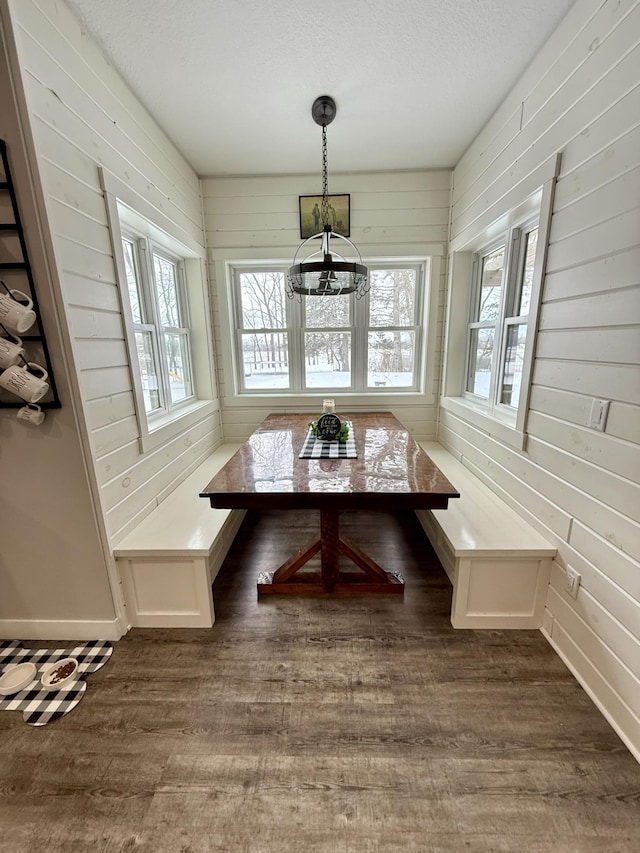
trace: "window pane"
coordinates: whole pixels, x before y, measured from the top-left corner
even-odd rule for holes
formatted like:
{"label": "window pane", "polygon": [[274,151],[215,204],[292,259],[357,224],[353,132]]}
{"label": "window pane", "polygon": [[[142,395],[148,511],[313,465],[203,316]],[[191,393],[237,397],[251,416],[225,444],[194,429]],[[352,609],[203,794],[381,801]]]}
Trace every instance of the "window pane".
{"label": "window pane", "polygon": [[174,403],[193,395],[187,335],[168,333],[165,337],[165,342],[169,376],[169,384],[171,400]]}
{"label": "window pane", "polygon": [[134,324],[135,323],[141,324],[145,322],[142,307],[143,305],[140,293],[140,288],[138,278],[138,270],[136,265],[135,246],[131,241],[123,239],[122,242],[129,297]]}
{"label": "window pane", "polygon": [[504,372],[500,399],[502,403],[517,408],[519,401],[521,387],[527,329],[526,323],[510,325],[507,330]]}
{"label": "window pane", "polygon": [[305,320],[306,326],[314,328],[323,327],[333,327],[348,326],[350,322],[350,310],[351,300],[349,295],[325,296],[320,296],[305,298],[304,302]]}
{"label": "window pane", "polygon": [[259,272],[243,273],[239,276],[240,284],[241,314],[241,328],[248,329],[280,329],[286,326],[286,299],[283,272],[273,272]]}
{"label": "window pane", "polygon": [[482,265],[478,311],[476,316],[471,320],[485,321],[496,320],[499,316],[505,254],[505,247],[502,247],[482,258]]}
{"label": "window pane", "polygon": [[157,255],[153,255],[154,273],[161,325],[167,327],[177,328],[181,326],[178,297],[176,265],[170,261]]}
{"label": "window pane", "polygon": [[304,334],[306,386],[312,388],[320,388],[349,387],[351,383],[351,332],[314,332]]}
{"label": "window pane", "polygon": [[516,312],[515,316],[526,316],[529,311],[536,251],[537,245],[538,229],[534,229],[526,235],[526,245],[524,262],[519,299],[519,303],[516,307]]}
{"label": "window pane", "polygon": [[396,269],[394,270],[370,270],[370,277],[370,326],[413,326],[415,322],[415,307],[416,271],[412,269]]}
{"label": "window pane", "polygon": [[135,336],[145,407],[145,412],[150,413],[162,407],[159,387],[157,366],[155,356],[152,332],[136,332]]}
{"label": "window pane", "polygon": [[414,381],[415,347],[415,332],[410,332],[390,331],[386,332],[370,332],[368,336],[368,376],[367,383],[369,387],[407,387],[413,385]]}
{"label": "window pane", "polygon": [[271,333],[244,333],[241,337],[243,366],[244,372],[244,384],[247,389],[258,389],[289,388],[288,338],[286,333],[278,332]]}
{"label": "window pane", "polygon": [[467,387],[467,391],[488,399],[489,395],[491,375],[491,368],[494,348],[495,328],[490,328],[471,329],[470,354]]}

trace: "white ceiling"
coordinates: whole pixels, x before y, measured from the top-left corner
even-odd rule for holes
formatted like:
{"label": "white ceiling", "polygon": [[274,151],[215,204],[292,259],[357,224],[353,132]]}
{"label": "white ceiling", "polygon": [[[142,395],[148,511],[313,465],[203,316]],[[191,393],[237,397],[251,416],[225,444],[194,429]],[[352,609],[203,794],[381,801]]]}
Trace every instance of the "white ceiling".
{"label": "white ceiling", "polygon": [[208,0],[66,0],[79,19],[198,174],[267,174],[320,172],[321,129],[312,121],[310,108],[317,95],[330,94],[337,102],[337,117],[328,130],[329,172],[453,167],[571,5],[573,0]]}

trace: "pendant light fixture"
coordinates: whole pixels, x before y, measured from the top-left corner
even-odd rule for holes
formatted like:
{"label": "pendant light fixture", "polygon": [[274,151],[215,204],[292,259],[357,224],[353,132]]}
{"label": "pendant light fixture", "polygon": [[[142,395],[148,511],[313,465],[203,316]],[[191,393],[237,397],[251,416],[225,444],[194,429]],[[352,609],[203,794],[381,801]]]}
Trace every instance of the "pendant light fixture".
{"label": "pendant light fixture", "polygon": [[[336,104],[330,96],[322,95],[315,100],[312,107],[312,116],[315,122],[322,127],[322,188],[321,219],[323,230],[305,240],[299,247],[294,257],[292,266],[288,269],[287,286],[287,295],[293,297],[294,293],[307,296],[348,294],[355,293],[356,298],[361,298],[368,289],[368,270],[362,263],[361,255],[355,245],[347,238],[333,231],[329,221],[326,126],[332,122],[336,115]],[[320,248],[305,256],[303,261],[298,262],[298,258],[316,238],[321,238]],[[339,250],[334,249],[337,243]],[[339,252],[344,251],[346,256]]]}

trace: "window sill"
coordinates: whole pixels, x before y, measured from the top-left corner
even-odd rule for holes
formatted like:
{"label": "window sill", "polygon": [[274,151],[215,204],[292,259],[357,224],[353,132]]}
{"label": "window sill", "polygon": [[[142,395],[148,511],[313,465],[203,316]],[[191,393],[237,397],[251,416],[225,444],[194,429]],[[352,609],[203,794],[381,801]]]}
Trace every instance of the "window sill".
{"label": "window sill", "polygon": [[245,407],[270,405],[288,408],[290,411],[294,407],[306,409],[322,403],[322,399],[329,397],[336,400],[336,405],[341,407],[343,411],[350,406],[361,408],[367,406],[380,407],[381,403],[389,407],[395,403],[414,405],[418,402],[427,405],[435,405],[435,395],[412,389],[392,391],[388,389],[377,391],[360,392],[332,390],[321,390],[302,393],[285,393],[275,389],[269,393],[239,393],[224,399],[225,407]]}
{"label": "window sill", "polygon": [[212,400],[200,400],[183,407],[162,418],[155,419],[150,422],[144,419],[140,426],[140,443],[141,451],[145,453],[156,449],[206,417],[212,414],[217,408]]}
{"label": "window sill", "polygon": [[469,424],[517,450],[524,451],[526,440],[526,434],[516,428],[514,424],[490,414],[480,406],[462,397],[442,397],[440,401],[441,408],[450,412]]}

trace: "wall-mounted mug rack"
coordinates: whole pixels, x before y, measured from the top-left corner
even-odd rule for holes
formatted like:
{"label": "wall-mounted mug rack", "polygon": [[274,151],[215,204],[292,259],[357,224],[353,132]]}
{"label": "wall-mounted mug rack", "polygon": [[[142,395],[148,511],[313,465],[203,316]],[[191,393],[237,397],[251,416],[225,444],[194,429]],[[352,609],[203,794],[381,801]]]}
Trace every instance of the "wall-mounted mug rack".
{"label": "wall-mounted mug rack", "polygon": [[[20,395],[25,392],[37,397],[37,406],[43,408],[60,408],[61,404],[57,392],[49,353],[43,327],[14,186],[9,165],[5,140],[0,140],[0,153],[3,173],[0,177],[0,349],[4,358],[17,367],[15,375],[5,377],[5,382],[0,382],[0,408],[22,408],[36,401]],[[12,365],[0,369],[0,378]],[[47,387],[46,392],[38,396],[43,390],[43,382]]]}

